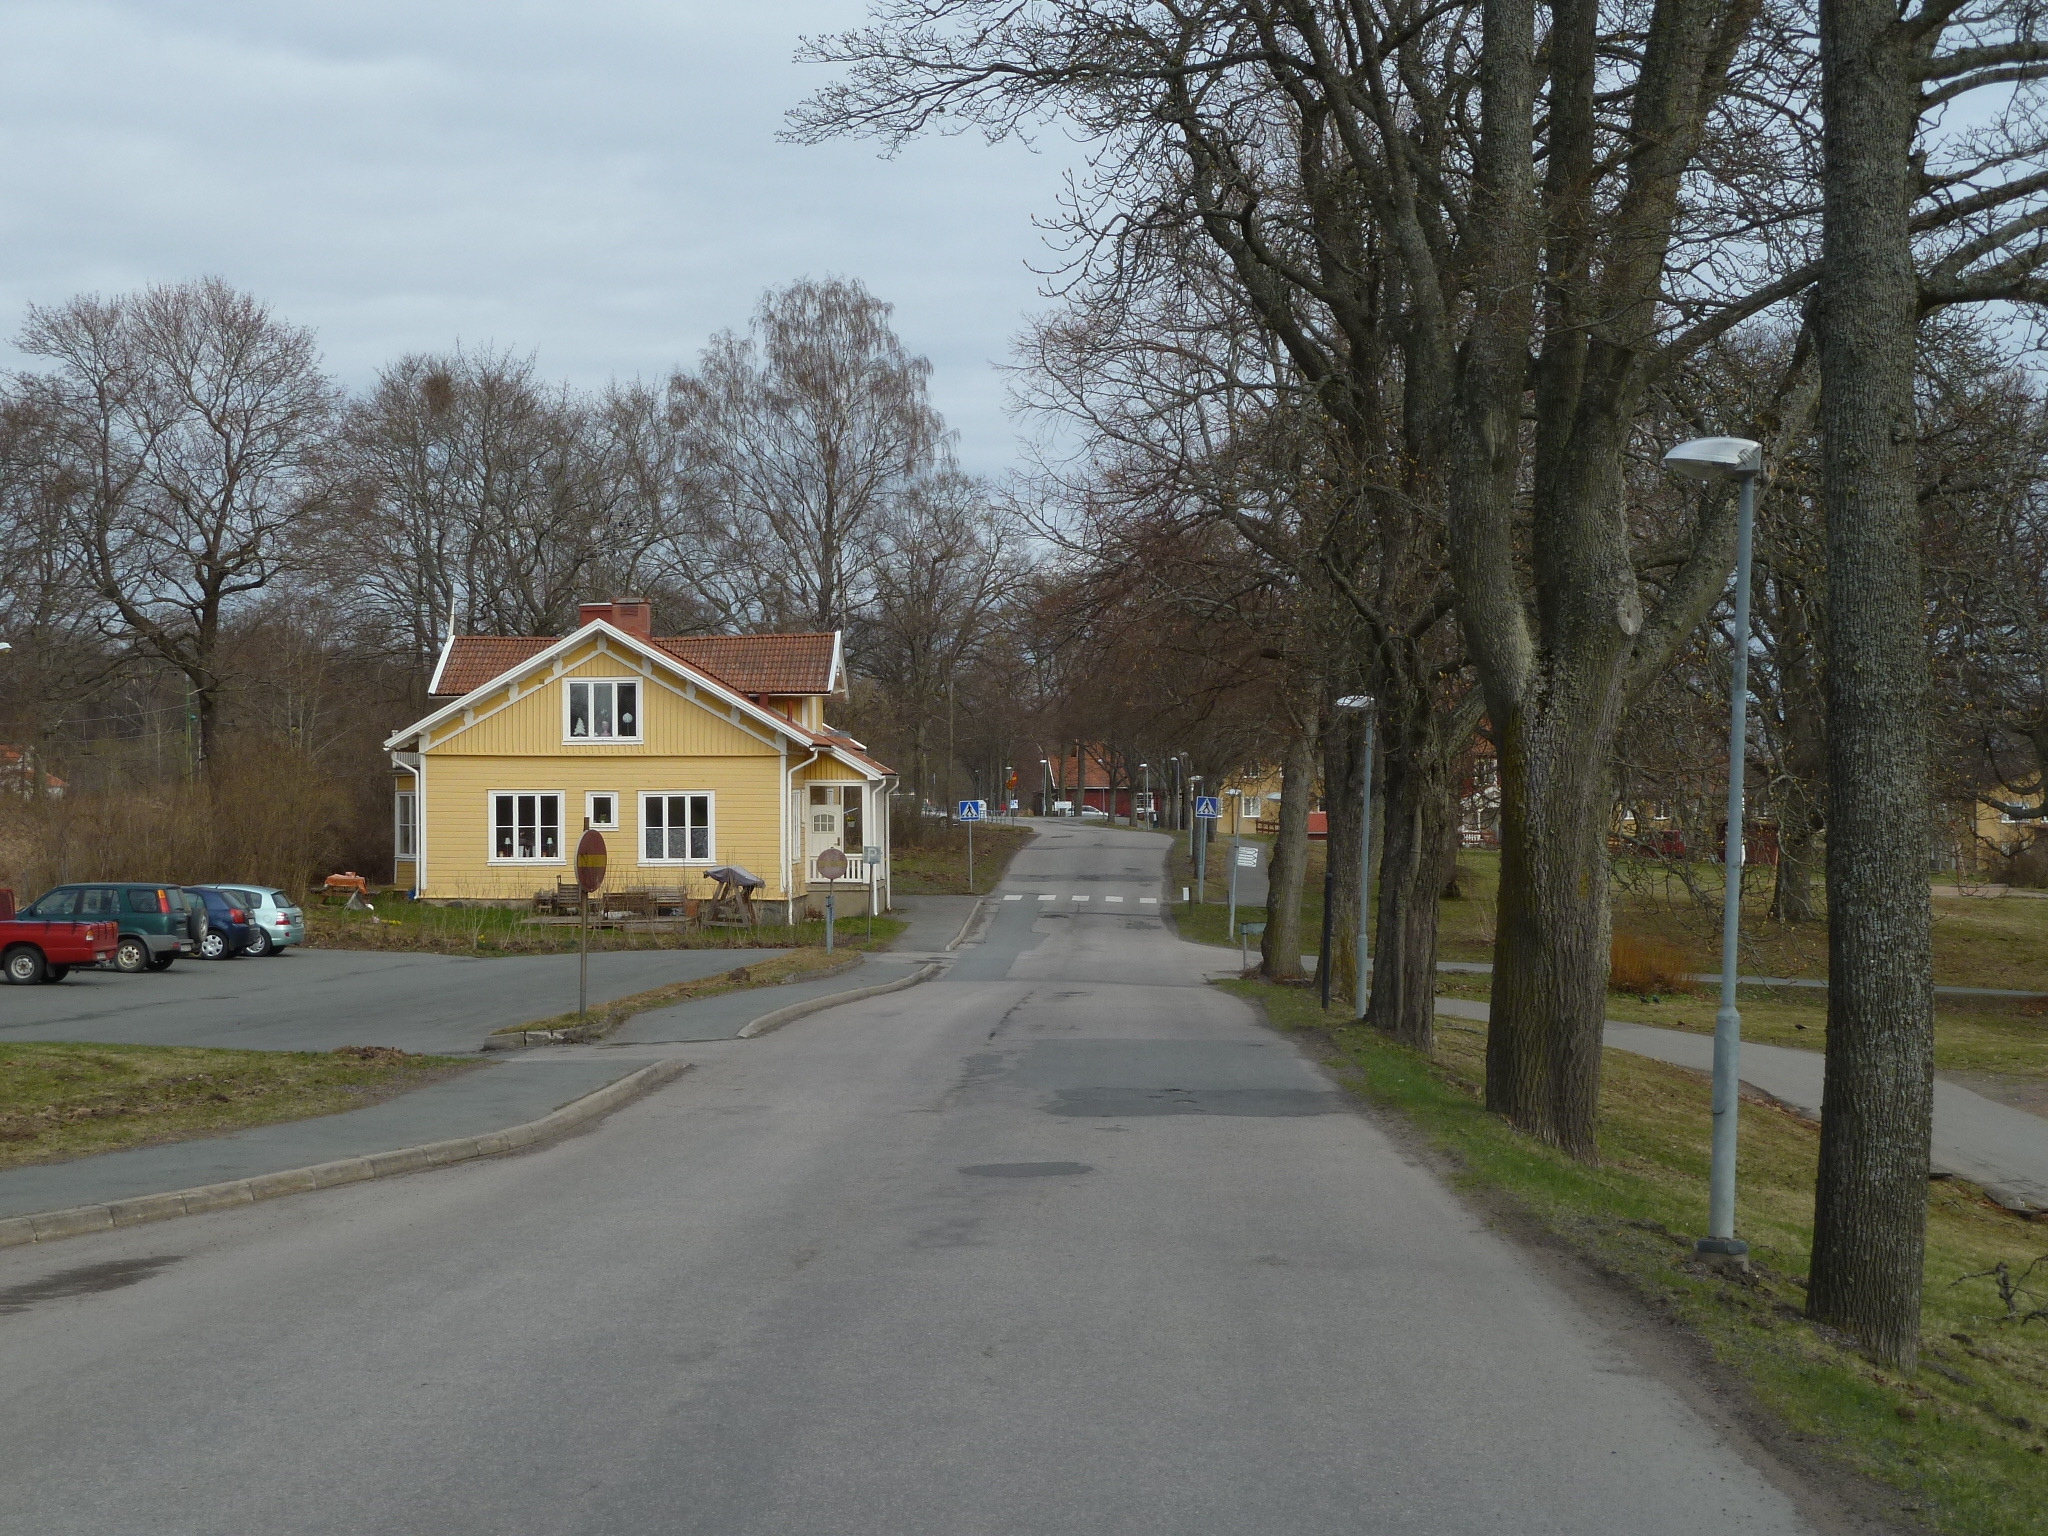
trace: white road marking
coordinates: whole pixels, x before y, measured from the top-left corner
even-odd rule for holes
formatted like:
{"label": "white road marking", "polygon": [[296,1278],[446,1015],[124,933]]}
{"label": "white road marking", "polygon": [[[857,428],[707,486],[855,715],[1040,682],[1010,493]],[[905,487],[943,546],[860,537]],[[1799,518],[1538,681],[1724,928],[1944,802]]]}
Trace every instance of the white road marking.
{"label": "white road marking", "polygon": [[1139,900],[1140,904],[1149,905],[1154,905],[1158,904],[1158,898],[1154,897],[1141,897]]}
{"label": "white road marking", "polygon": [[1125,898],[1121,896],[1113,895],[1105,896],[1105,901],[1111,903],[1122,903]]}
{"label": "white road marking", "polygon": [[1082,894],[1075,894],[1070,899],[1074,902],[1085,902],[1090,899],[1088,895]]}
{"label": "white road marking", "polygon": [[1020,894],[1007,894],[1002,898],[1006,902],[1020,902],[1025,898]]}
{"label": "white road marking", "polygon": [[1041,901],[1048,902],[1055,900],[1055,895],[1050,893],[1040,894],[1037,899]]}

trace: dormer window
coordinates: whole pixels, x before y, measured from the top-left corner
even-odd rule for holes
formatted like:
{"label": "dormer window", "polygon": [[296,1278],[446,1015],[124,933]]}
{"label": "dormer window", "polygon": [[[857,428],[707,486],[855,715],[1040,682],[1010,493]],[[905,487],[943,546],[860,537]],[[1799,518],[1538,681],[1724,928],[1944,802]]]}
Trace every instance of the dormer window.
{"label": "dormer window", "polygon": [[565,739],[569,741],[637,741],[641,739],[641,725],[638,707],[639,686],[637,682],[621,680],[591,681],[575,680],[567,684]]}

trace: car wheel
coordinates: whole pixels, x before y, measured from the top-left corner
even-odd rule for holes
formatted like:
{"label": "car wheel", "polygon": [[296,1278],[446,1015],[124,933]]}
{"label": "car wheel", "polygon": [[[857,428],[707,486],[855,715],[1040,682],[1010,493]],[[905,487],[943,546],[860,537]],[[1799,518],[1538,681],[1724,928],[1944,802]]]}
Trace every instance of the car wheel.
{"label": "car wheel", "polygon": [[245,951],[249,956],[260,957],[273,953],[274,947],[268,933],[259,926],[252,926],[250,939]]}
{"label": "car wheel", "polygon": [[201,957],[210,960],[224,960],[231,957],[231,949],[228,937],[224,932],[209,928],[200,941],[199,950]]}
{"label": "car wheel", "polygon": [[154,972],[168,971],[177,958],[176,954],[168,954],[150,959],[147,963],[147,970]]}
{"label": "car wheel", "polygon": [[48,965],[44,979],[46,983],[53,984],[63,981],[70,973],[71,967],[67,965]]}
{"label": "car wheel", "polygon": [[152,958],[147,946],[142,939],[135,937],[124,937],[118,942],[114,962],[117,970],[127,974],[138,974],[152,968]]}
{"label": "car wheel", "polygon": [[8,984],[23,985],[37,984],[43,981],[46,968],[42,953],[31,946],[21,945],[8,950],[0,960],[0,974]]}

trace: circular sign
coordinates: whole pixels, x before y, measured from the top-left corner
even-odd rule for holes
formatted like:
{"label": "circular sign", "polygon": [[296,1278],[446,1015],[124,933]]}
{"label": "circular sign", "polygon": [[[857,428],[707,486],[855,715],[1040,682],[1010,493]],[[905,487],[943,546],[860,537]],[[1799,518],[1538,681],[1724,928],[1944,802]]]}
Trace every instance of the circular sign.
{"label": "circular sign", "polygon": [[819,853],[816,859],[816,864],[820,877],[828,881],[835,881],[845,876],[848,866],[847,856],[840,848],[828,847]]}
{"label": "circular sign", "polygon": [[585,830],[576,848],[576,881],[585,894],[595,893],[603,883],[607,866],[607,850],[602,834],[595,830]]}

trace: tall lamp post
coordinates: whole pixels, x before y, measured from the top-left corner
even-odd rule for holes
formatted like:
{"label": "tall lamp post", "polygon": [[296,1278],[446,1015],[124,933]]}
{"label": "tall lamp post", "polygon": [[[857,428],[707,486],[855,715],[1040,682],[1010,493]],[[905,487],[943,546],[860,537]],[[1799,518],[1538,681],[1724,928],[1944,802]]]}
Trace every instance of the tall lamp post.
{"label": "tall lamp post", "polygon": [[1368,694],[1340,697],[1336,704],[1340,710],[1365,712],[1365,729],[1361,818],[1360,889],[1356,952],[1355,1019],[1362,1023],[1368,1012],[1370,954],[1371,822],[1376,716],[1374,698]]}
{"label": "tall lamp post", "polygon": [[1738,537],[1730,708],[1727,830],[1724,839],[1725,888],[1720,1003],[1716,1017],[1713,1069],[1709,1232],[1695,1243],[1698,1252],[1742,1259],[1749,1246],[1734,1235],[1735,1178],[1739,1108],[1740,1013],[1737,1004],[1738,954],[1744,850],[1743,827],[1752,535],[1756,484],[1762,470],[1762,446],[1751,439],[1721,437],[1690,440],[1671,449],[1662,462],[1676,474],[1708,483],[1735,480],[1738,486]]}
{"label": "tall lamp post", "polygon": [[1143,778],[1143,792],[1146,822],[1148,826],[1156,826],[1156,814],[1152,805],[1149,772],[1149,762],[1143,762],[1139,765]]}
{"label": "tall lamp post", "polygon": [[1042,815],[1049,818],[1052,814],[1053,796],[1050,763],[1048,759],[1041,759],[1045,789],[1042,807]]}

